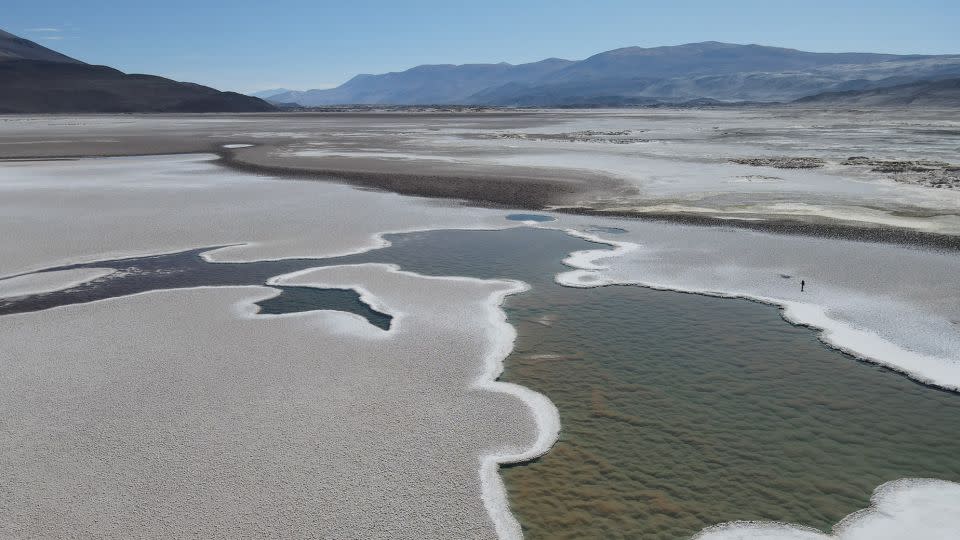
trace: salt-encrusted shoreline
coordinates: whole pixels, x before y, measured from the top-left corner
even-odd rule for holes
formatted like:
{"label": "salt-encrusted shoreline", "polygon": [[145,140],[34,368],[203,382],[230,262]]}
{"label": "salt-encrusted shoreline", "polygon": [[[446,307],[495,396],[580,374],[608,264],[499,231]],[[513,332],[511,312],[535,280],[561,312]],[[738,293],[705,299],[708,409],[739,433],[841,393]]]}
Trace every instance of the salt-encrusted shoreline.
{"label": "salt-encrusted shoreline", "polygon": [[[101,244],[92,242],[88,233],[104,234],[108,231],[82,229],[70,246],[49,251],[57,256],[76,256],[81,258],[95,252],[100,260],[111,250],[143,250],[147,252],[172,251],[171,246],[222,245],[237,238],[250,239],[248,243],[231,245],[204,253],[203,257],[212,262],[266,260],[305,256],[321,257],[368,251],[390,245],[383,235],[398,233],[444,229],[476,229],[489,230],[521,225],[504,221],[501,212],[463,208],[432,214],[425,213],[434,210],[421,201],[406,205],[417,210],[395,207],[397,196],[353,192],[347,188],[322,184],[288,183],[249,179],[229,184],[230,189],[219,190],[209,186],[209,200],[204,201],[205,192],[196,188],[205,186],[204,174],[195,174],[197,168],[210,173],[205,157],[190,156],[183,158],[172,157],[152,159],[160,166],[167,167],[176,180],[166,187],[166,178],[152,179],[140,195],[131,184],[115,191],[110,179],[91,185],[91,191],[100,190],[135,202],[146,201],[148,211],[153,204],[181,211],[190,219],[180,222],[181,215],[156,215],[130,229],[135,235],[144,224],[169,226],[167,236],[134,237],[126,233]],[[473,381],[472,388],[505,393],[520,399],[533,414],[537,430],[531,443],[481,455],[478,467],[483,507],[493,523],[496,534],[505,538],[519,537],[520,529],[509,509],[501,480],[497,472],[498,464],[529,460],[547,451],[556,439],[560,424],[555,407],[546,397],[523,387],[495,381],[516,337],[516,330],[507,323],[501,305],[507,295],[520,292],[523,286],[516,282],[498,282],[504,286],[489,293],[481,306],[487,320],[481,329],[488,336],[481,369]],[[264,327],[278,317],[291,324],[309,320],[323,320],[327,331],[348,331],[369,340],[381,339],[405,325],[402,311],[381,302],[381,296],[373,293],[376,279],[366,288],[364,280],[351,277],[338,280],[340,288],[350,285],[360,293],[363,300],[380,311],[400,316],[391,331],[373,330],[361,317],[343,313],[319,315],[298,314],[262,316]],[[852,334],[858,330],[835,325],[829,329],[831,320],[822,309],[818,312],[812,304],[793,302],[764,295],[755,295],[691,288],[687,290],[673,285],[635,282],[645,286],[707,295],[741,297],[781,306],[785,318],[796,324],[805,324],[822,329],[821,339],[841,342],[862,336]],[[638,242],[614,242],[576,231],[567,232],[586,239],[610,245],[615,249],[592,250],[571,254],[565,262],[578,269],[556,277],[564,285],[587,287],[627,282],[604,274],[605,267],[596,262],[601,259],[627,255],[643,248]],[[207,227],[210,217],[204,204],[236,205],[246,200],[255,201],[265,193],[294,206],[295,211],[277,220],[268,220],[275,206],[251,202],[252,208],[237,206],[224,218],[214,220],[216,227]],[[36,236],[32,231],[30,245],[40,246],[44,238],[61,239],[60,231],[38,220]],[[163,293],[194,303],[193,294],[219,298],[227,293],[201,289],[186,294],[182,290]],[[73,310],[100,309],[102,304],[81,307],[66,307],[50,313],[30,315],[38,320],[57,319]],[[344,205],[372,201],[380,205],[357,212],[335,214],[333,210]],[[497,283],[467,278],[429,278],[399,271],[395,268],[389,274],[417,279],[452,279],[462,283]],[[325,221],[309,222],[309,228],[301,225],[319,213],[311,204],[325,204],[333,215]],[[199,194],[181,208],[181,183],[185,177],[196,183],[186,187]],[[128,308],[142,300],[150,305],[163,304],[145,292],[143,297],[129,300],[111,299]],[[85,161],[92,167],[102,166],[113,174],[113,167],[124,167],[122,158],[117,160]],[[338,220],[360,225],[359,231],[347,231],[351,236],[343,237],[345,230],[330,229]],[[28,268],[43,258],[39,256],[12,264],[8,270]],[[42,192],[28,201],[42,210],[48,202]],[[241,306],[233,315],[247,315],[252,303],[246,299],[234,305]],[[638,233],[657,232],[654,227],[633,221]],[[250,219],[259,220],[257,229],[246,230],[239,227]],[[204,226],[189,228],[191,234],[183,235],[178,232],[183,224]],[[581,218],[560,215],[565,226]],[[941,372],[919,373],[911,376],[943,377]],[[891,348],[878,346],[879,354],[896,354]],[[66,212],[60,219],[72,227],[71,214]],[[390,219],[369,223],[384,214],[388,208]],[[108,216],[119,203],[99,210]],[[678,228],[677,241],[682,243],[686,238]],[[141,338],[135,335],[127,341],[134,344]],[[738,231],[736,235],[744,235],[750,240],[750,232]],[[41,170],[56,172],[55,167],[47,167]],[[218,178],[231,173],[212,173]],[[100,313],[105,318],[113,318],[110,313]],[[472,509],[468,513],[475,515],[483,514]],[[239,196],[234,195],[239,190],[248,190]],[[234,197],[226,201],[219,200],[225,196]],[[116,320],[116,324],[128,324],[123,320]],[[44,176],[44,181],[59,185]],[[228,326],[233,322],[220,321]],[[276,328],[278,334],[285,329]],[[470,227],[470,223],[482,224]]]}
{"label": "salt-encrusted shoreline", "polygon": [[[391,273],[429,281],[494,284],[501,286],[488,295],[484,304],[486,315],[484,323],[489,332],[490,343],[483,357],[483,371],[474,381],[472,386],[477,389],[511,395],[523,401],[531,411],[536,421],[537,433],[535,443],[521,452],[498,452],[482,456],[479,470],[484,504],[495,526],[498,537],[504,539],[522,539],[521,527],[510,510],[505,487],[499,473],[500,465],[529,461],[546,453],[557,440],[560,428],[559,411],[547,397],[524,386],[497,380],[504,368],[503,362],[512,350],[517,335],[516,330],[508,321],[502,305],[508,296],[529,290],[528,284],[513,280],[486,280],[467,277],[448,277],[428,276],[404,270],[393,264],[367,263],[367,264],[324,267],[321,271],[351,268],[381,269]],[[408,314],[386,304],[359,281],[326,281],[314,278],[320,269],[309,269],[273,278],[267,283],[271,285],[295,285],[325,288],[349,288],[355,290],[363,301],[375,310],[387,313],[394,317],[393,327],[386,333],[399,333]]]}
{"label": "salt-encrusted shoreline", "polygon": [[[365,285],[363,280],[325,281],[314,278],[317,274],[345,269],[374,269],[429,282],[449,282],[469,284],[497,285],[484,302],[484,319],[477,322],[487,330],[489,342],[482,358],[482,372],[470,385],[478,390],[508,394],[521,400],[530,410],[535,420],[537,431],[534,443],[521,451],[497,452],[480,456],[478,471],[484,505],[499,538],[522,538],[521,527],[510,511],[506,490],[499,475],[499,465],[531,460],[547,452],[557,440],[560,427],[559,412],[547,397],[520,385],[496,381],[503,370],[503,362],[512,350],[517,331],[509,324],[501,307],[507,296],[528,290],[526,283],[509,280],[486,280],[467,277],[442,277],[428,276],[401,270],[399,266],[391,264],[368,263],[360,265],[341,265],[312,268],[274,277],[267,281],[266,286],[294,285],[327,288],[353,289],[360,295],[360,299],[374,309],[389,314],[394,318],[392,326],[388,331],[375,330],[361,316],[337,312],[327,322],[357,339],[372,340],[389,339],[402,331],[410,314],[384,302]],[[234,304],[233,312],[241,319],[308,319],[311,313],[259,314],[256,303],[277,294],[273,291],[265,291],[261,285],[228,288],[248,288],[259,293]],[[204,286],[175,289],[181,291],[205,291],[225,288]],[[378,233],[377,249],[390,244],[383,236],[391,233]],[[121,298],[146,297],[160,291],[149,291],[125,296]],[[117,300],[113,298],[86,303],[87,307]],[[77,309],[78,305],[52,308],[57,311]]]}
{"label": "salt-encrusted shoreline", "polygon": [[[559,429],[559,417],[553,404],[545,396],[516,385],[495,381],[503,367],[503,360],[511,351],[516,335],[515,329],[507,323],[501,304],[508,295],[522,292],[526,286],[517,282],[500,282],[511,286],[490,295],[486,307],[492,344],[484,362],[485,372],[474,383],[475,387],[514,395],[522,399],[533,412],[537,420],[538,431],[536,443],[523,452],[490,454],[482,457],[480,471],[483,501],[500,538],[516,538],[521,536],[520,528],[510,511],[503,484],[498,473],[499,464],[527,461],[545,453],[555,443]],[[690,289],[637,282],[633,284],[654,288],[714,296],[744,298],[781,307],[784,319],[795,324],[821,329],[821,339],[831,346],[867,360],[888,365],[875,359],[884,355],[898,355],[911,363],[909,370],[902,370],[916,380],[936,386],[952,389],[936,381],[943,373],[925,374],[933,363],[922,364],[923,356],[900,348],[875,336],[829,318],[823,310],[812,304],[789,301],[757,295],[732,294],[728,292]],[[590,287],[621,283],[601,274],[608,267],[596,261],[622,256],[643,248],[638,243],[613,241],[573,229],[566,229],[567,234],[614,247],[610,249],[587,250],[570,253],[564,262],[577,269],[556,276],[557,281],[565,286]],[[307,283],[313,286],[354,289],[361,295],[361,299],[375,309],[392,314],[395,318],[395,328],[403,324],[404,313],[385,305],[359,281],[347,284]],[[338,314],[354,321],[346,326],[354,333],[366,339],[373,339],[385,333],[378,331],[374,333],[361,316]],[[428,280],[449,280],[465,283],[486,281],[460,277],[436,278],[403,271],[394,265],[373,265],[388,268],[389,272]],[[315,268],[271,278],[266,285],[294,284],[298,278],[315,273]],[[383,237],[390,233],[376,233],[370,237],[372,247],[358,248],[357,252],[386,247],[390,242]],[[238,304],[238,314],[245,317],[252,316],[257,309],[251,300]],[[869,345],[876,356],[865,357],[864,344]],[[293,317],[297,315],[265,315],[265,317]],[[211,254],[222,247],[202,254],[209,260]],[[845,344],[854,340],[859,349]],[[540,228],[552,228],[548,223]],[[334,270],[339,266],[323,267]],[[480,226],[479,230],[492,230]]]}
{"label": "salt-encrusted shoreline", "polygon": [[52,292],[72,287],[96,279],[105,277],[115,272],[111,269],[94,269],[79,269],[18,275],[0,279],[0,299]]}
{"label": "salt-encrusted shoreline", "polygon": [[568,234],[594,242],[610,246],[614,249],[587,250],[574,253],[567,257],[563,262],[576,269],[556,275],[556,281],[564,286],[585,288],[612,285],[633,285],[656,289],[718,297],[741,298],[779,307],[783,318],[789,323],[818,330],[818,339],[829,346],[859,359],[880,365],[904,374],[921,383],[952,391],[960,391],[960,360],[936,357],[907,349],[877,334],[862,330],[847,322],[831,318],[821,306],[740,291],[713,290],[662,283],[641,279],[618,279],[602,273],[610,267],[596,263],[600,260],[615,258],[642,248],[638,243],[611,240],[573,229],[566,229]]}
{"label": "salt-encrusted shoreline", "polygon": [[[99,445],[71,447],[67,463],[56,453],[41,452],[39,483],[26,482],[37,470],[8,467],[5,483],[24,497],[24,504],[55,488],[60,511],[10,522],[13,530],[54,535],[65,528],[116,538],[151,521],[155,509],[186,504],[205,493],[218,509],[260,484],[230,475],[222,481],[243,484],[237,493],[220,487],[217,471],[234,462],[233,453],[260,464],[259,445],[280,435],[296,439],[295,454],[285,459],[283,478],[329,492],[315,501],[296,490],[291,496],[306,508],[367,508],[322,524],[309,519],[294,523],[269,518],[291,502],[265,506],[243,519],[231,520],[229,511],[217,517],[200,503],[195,517],[173,513],[152,529],[158,536],[217,530],[256,534],[279,530],[326,535],[349,531],[369,537],[520,537],[520,530],[508,508],[496,465],[539,455],[551,446],[559,429],[556,410],[545,397],[524,388],[495,381],[515,335],[499,305],[506,296],[526,289],[519,281],[417,276],[389,264],[322,267],[272,279],[271,284],[353,288],[372,306],[396,317],[389,331],[378,330],[356,315],[318,311],[279,315],[255,315],[255,303],[276,294],[266,287],[202,287],[150,292],[12,316],[0,330],[16,346],[2,352],[10,385],[8,397],[32,413],[12,423],[30,422],[31,431],[83,430],[84,414],[47,417],[63,406],[61,394],[75,392],[75,370],[84,374],[79,380],[118,389],[106,403],[83,391],[71,402],[77,411],[126,408],[153,395],[178,395],[224,403],[213,408],[188,408],[187,417],[223,419],[235,449],[207,464],[209,451],[178,453],[181,444],[203,448],[222,439],[193,429],[194,420],[170,424],[149,463],[102,461]],[[158,505],[139,504],[102,528],[84,520],[85,510],[124,504],[109,490],[81,504],[48,473],[67,479],[84,470],[83,477],[127,485],[127,478],[143,478],[123,489],[128,500],[155,496],[138,486],[187,482],[198,466],[205,481],[199,492],[165,493]],[[134,414],[99,414],[109,425],[96,440],[123,448],[153,434]],[[62,374],[42,369],[51,378],[35,388],[37,372],[26,360],[44,365],[61,357],[75,357]],[[316,427],[303,433],[272,409],[290,407]],[[300,474],[318,460],[323,464],[321,477]],[[155,477],[153,459],[176,458]],[[218,411],[229,402],[237,409],[224,418]],[[17,334],[39,331],[34,340],[14,339]],[[182,399],[157,401],[153,406],[173,407]],[[392,523],[384,520],[391,511],[407,516]],[[143,370],[157,370],[156,380],[141,378]],[[328,434],[316,440],[306,436],[318,429]],[[169,306],[177,306],[179,317],[168,318]],[[64,339],[53,340],[43,337],[57,330]],[[264,357],[276,341],[285,347]],[[504,393],[516,399],[504,400],[488,392]],[[370,460],[381,465],[353,470]],[[436,339],[436,347],[421,348],[429,339]],[[121,371],[99,367],[125,365]],[[146,397],[133,390],[144,385]],[[368,491],[368,482],[383,487]],[[393,455],[400,461],[384,465]],[[314,389],[314,381],[329,381]]]}
{"label": "salt-encrusted shoreline", "polygon": [[507,322],[506,315],[501,306],[508,295],[521,293],[527,289],[526,284],[519,284],[514,289],[492,294],[488,306],[488,323],[492,326],[497,337],[495,345],[486,357],[486,371],[475,383],[476,387],[514,395],[523,400],[533,412],[536,420],[538,431],[535,443],[524,452],[508,454],[492,454],[484,457],[481,472],[485,504],[495,524],[499,537],[505,539],[523,538],[520,525],[510,510],[506,490],[499,472],[500,465],[530,461],[548,452],[558,439],[561,425],[559,411],[548,397],[527,387],[497,380],[503,371],[505,359],[512,351],[517,334],[515,328]]}
{"label": "salt-encrusted shoreline", "polygon": [[833,527],[832,534],[828,535],[812,528],[777,522],[731,522],[710,527],[697,534],[693,540],[900,540],[908,537],[929,540],[947,540],[955,538],[960,526],[960,512],[956,511],[960,503],[960,484],[935,479],[905,478],[885,483],[875,489],[869,507],[850,514]]}
{"label": "salt-encrusted shoreline", "polygon": [[[447,308],[471,319],[459,324],[437,321],[450,331],[438,332],[427,326],[395,343],[387,342],[410,325],[403,312],[379,301],[386,294],[421,298],[421,305],[435,294],[426,288],[414,294],[401,285],[385,291],[377,280],[344,280],[362,290],[362,300],[387,313],[401,315],[385,333],[352,314],[325,312],[250,317],[253,303],[277,294],[262,287],[205,287],[151,292],[9,316],[2,326],[9,411],[24,410],[31,421],[19,434],[32,444],[45,445],[50,430],[67,429],[82,433],[91,418],[114,426],[96,439],[106,441],[118,436],[110,451],[152,435],[134,413],[144,398],[133,391],[138,387],[171,395],[189,395],[219,403],[234,403],[230,388],[248,388],[250,366],[275,373],[256,384],[274,384],[313,370],[312,354],[335,356],[320,367],[365,387],[406,383],[421,396],[426,388],[441,387],[433,400],[443,412],[381,409],[404,419],[424,413],[431,422],[412,431],[427,439],[396,445],[392,426],[371,415],[387,397],[375,391],[367,412],[342,407],[336,419],[348,440],[373,436],[381,454],[400,454],[419,463],[408,474],[377,479],[376,468],[355,478],[423,494],[379,503],[370,515],[347,514],[327,523],[307,518],[290,523],[272,518],[284,509],[269,504],[247,516],[264,515],[257,523],[203,511],[204,499],[197,498],[193,514],[172,513],[149,529],[159,535],[201,530],[221,522],[238,534],[280,526],[289,532],[365,524],[363,536],[445,537],[519,536],[519,526],[510,514],[496,466],[542,453],[555,441],[558,428],[557,412],[546,398],[517,386],[494,381],[516,335],[498,306],[506,296],[524,289],[520,283],[472,281],[448,281],[404,275],[412,281],[445,285],[449,299],[469,298],[483,289],[483,302]],[[218,262],[337,256],[387,247],[387,234],[444,229],[496,229],[522,226],[504,219],[502,211],[453,207],[384,193],[370,193],[332,184],[284,182],[233,173],[213,166],[210,157],[194,155],[21,164],[1,171],[0,180],[10,183],[3,205],[17,210],[4,220],[10,249],[0,269],[6,275],[80,262],[172,252],[203,246],[224,246],[202,253],[206,260]],[[153,514],[150,504],[101,526],[86,522],[86,508],[123,504],[148,494],[131,484],[122,500],[104,492],[93,499],[73,498],[69,489],[57,490],[58,511],[8,523],[14,527],[37,527],[55,537],[55,530],[87,531],[101,537],[121,536]],[[39,480],[27,482],[27,473],[55,488],[59,479],[110,476],[85,446],[68,446],[75,460],[61,463],[52,453],[42,469],[30,473],[9,467],[10,484],[25,501],[48,493]],[[230,451],[257,460],[256,441],[284,428],[249,418],[289,402],[270,400],[250,410],[240,401],[223,425],[247,425],[232,432],[256,443]],[[94,382],[114,395],[106,402],[89,393],[72,394],[71,415],[53,415],[78,380]],[[415,367],[399,381],[382,376],[369,354],[390,360],[382,365],[415,366],[426,357],[434,368]],[[291,474],[331,455],[317,449],[283,458]],[[56,358],[72,358],[69,364],[50,371],[41,383],[33,379],[40,371],[17,367],[27,358],[41,367]],[[181,454],[209,479],[232,459],[205,463],[203,454]],[[330,405],[323,400],[342,393],[335,384],[320,400],[295,401],[303,411]],[[217,442],[183,424],[185,441],[209,445]],[[219,414],[221,405],[178,412],[176,418]],[[110,465],[140,477],[139,464],[121,457]],[[295,503],[308,508],[330,500],[311,494]],[[210,479],[208,501],[220,501],[221,485]],[[257,494],[241,490],[233,495],[249,505],[259,500]],[[272,396],[268,386],[246,397],[254,402]],[[173,506],[194,498],[190,488],[184,496],[164,499]],[[350,334],[318,346],[315,336]],[[277,497],[304,496],[295,485]],[[60,202],[64,192],[78,195],[67,207]],[[449,334],[449,343],[430,344],[431,339]],[[275,341],[284,343],[282,350],[263,349]],[[225,486],[246,480],[222,477]],[[310,397],[311,389],[295,385],[298,392]],[[371,352],[350,351],[358,342]],[[66,378],[76,369],[85,369],[81,377]],[[380,513],[379,530],[368,528]],[[151,400],[158,408],[177,403]],[[476,363],[441,359],[474,358]],[[440,475],[431,482],[413,479]],[[40,339],[59,330],[59,338]],[[180,467],[167,471],[179,479]],[[446,434],[430,433],[442,426]]]}

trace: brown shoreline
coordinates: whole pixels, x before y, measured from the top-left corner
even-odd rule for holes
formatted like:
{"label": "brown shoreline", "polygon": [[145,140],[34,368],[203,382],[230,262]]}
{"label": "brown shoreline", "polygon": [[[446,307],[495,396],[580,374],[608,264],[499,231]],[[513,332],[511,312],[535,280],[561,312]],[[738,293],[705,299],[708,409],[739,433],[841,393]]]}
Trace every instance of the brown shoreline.
{"label": "brown shoreline", "polygon": [[219,148],[215,153],[220,157],[216,163],[234,170],[290,178],[323,181],[341,181],[350,185],[383,190],[410,196],[457,200],[476,205],[563,213],[613,218],[625,218],[704,227],[731,227],[769,233],[913,246],[960,252],[960,236],[932,233],[897,227],[861,226],[787,219],[767,219],[760,221],[721,218],[702,214],[664,213],[597,209],[579,206],[551,208],[562,197],[586,193],[569,182],[535,177],[521,177],[497,178],[481,175],[454,176],[323,169],[307,169],[250,163],[237,159],[234,152]]}
{"label": "brown shoreline", "polygon": [[510,207],[528,209],[542,209],[559,199],[586,192],[573,183],[534,176],[513,176],[501,178],[479,175],[467,175],[451,176],[442,174],[364,171],[360,170],[349,171],[336,169],[291,167],[247,162],[236,158],[235,152],[217,151],[219,165],[238,171],[295,179],[321,181],[340,181],[351,185],[382,190],[410,196],[466,201],[484,206]]}

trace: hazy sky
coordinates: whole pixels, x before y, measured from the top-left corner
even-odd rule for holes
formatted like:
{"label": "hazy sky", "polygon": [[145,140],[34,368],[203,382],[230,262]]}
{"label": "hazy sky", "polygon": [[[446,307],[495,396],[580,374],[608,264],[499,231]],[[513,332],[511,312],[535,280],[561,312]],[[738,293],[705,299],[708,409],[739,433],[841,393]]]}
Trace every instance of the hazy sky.
{"label": "hazy sky", "polygon": [[528,62],[550,57],[579,59],[616,47],[669,45],[710,40],[783,46],[814,51],[859,51],[901,53],[960,53],[960,0],[800,0],[677,0],[669,1],[619,0],[476,0],[470,1],[290,0],[262,1],[234,0],[2,0],[0,27],[90,63],[110,65],[124,71],[156,74],[232,90],[249,91],[275,87],[301,89],[334,86],[356,74],[395,71],[426,63]]}

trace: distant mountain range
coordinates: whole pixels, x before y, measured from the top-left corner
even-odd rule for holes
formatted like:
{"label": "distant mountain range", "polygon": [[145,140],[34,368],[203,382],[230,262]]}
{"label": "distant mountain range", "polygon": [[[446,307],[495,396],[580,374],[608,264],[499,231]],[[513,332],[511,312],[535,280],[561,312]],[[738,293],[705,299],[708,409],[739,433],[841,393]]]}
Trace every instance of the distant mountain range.
{"label": "distant mountain range", "polygon": [[192,83],[179,82],[151,75],[129,74],[104,66],[90,65],[47,48],[31,41],[0,30],[0,113],[145,112],[255,112],[276,110],[274,106],[258,98],[231,92],[224,92]]}
{"label": "distant mountain range", "polygon": [[340,104],[542,106],[610,106],[714,100],[724,102],[786,102],[825,92],[869,90],[921,81],[960,77],[960,55],[900,55],[865,53],[816,53],[767,46],[705,42],[684,45],[649,48],[631,47],[604,52],[579,61],[552,58],[538,62],[518,65],[505,64],[423,65],[405,71],[374,75],[359,75],[333,89],[283,92],[267,96],[271,102],[316,106]]}
{"label": "distant mountain range", "polygon": [[323,90],[296,91],[270,96],[270,101],[297,103],[304,105],[349,104],[420,104],[471,103],[472,96],[489,88],[512,83],[521,84],[530,84],[573,63],[567,60],[549,59],[540,62],[518,65],[507,64],[429,65],[416,67],[400,73],[389,73],[381,75],[358,75],[339,87]]}
{"label": "distant mountain range", "polygon": [[277,88],[271,89],[263,90],[251,93],[249,95],[263,99],[269,98],[276,95],[288,93],[294,91],[286,88]]}
{"label": "distant mountain range", "polygon": [[911,106],[948,108],[955,107],[960,107],[960,78],[940,80],[923,81],[868,90],[837,92],[829,92],[803,98],[793,102],[802,105],[838,105],[854,107],[907,107]]}

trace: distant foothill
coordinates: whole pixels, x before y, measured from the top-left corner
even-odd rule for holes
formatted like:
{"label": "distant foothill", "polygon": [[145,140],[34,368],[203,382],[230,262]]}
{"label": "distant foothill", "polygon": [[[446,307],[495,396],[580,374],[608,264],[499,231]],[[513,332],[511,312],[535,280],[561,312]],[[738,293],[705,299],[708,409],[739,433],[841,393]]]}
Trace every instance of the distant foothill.
{"label": "distant foothill", "polygon": [[152,75],[128,74],[106,66],[87,64],[28,40],[0,30],[0,106],[0,114],[19,113],[116,113],[139,112],[263,112],[276,110],[274,106],[258,98],[232,92],[225,92],[193,83],[176,81]]}

